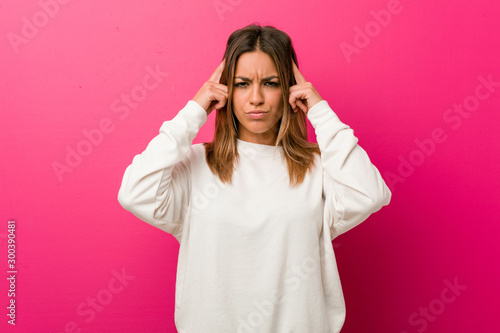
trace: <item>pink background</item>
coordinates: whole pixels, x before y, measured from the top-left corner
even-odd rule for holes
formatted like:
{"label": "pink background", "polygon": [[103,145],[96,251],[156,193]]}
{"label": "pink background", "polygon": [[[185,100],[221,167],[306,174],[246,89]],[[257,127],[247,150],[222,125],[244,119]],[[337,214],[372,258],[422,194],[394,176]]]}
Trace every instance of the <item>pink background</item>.
{"label": "pink background", "polygon": [[[393,191],[392,203],[334,242],[348,312],[343,332],[411,333],[416,332],[498,332],[499,266],[499,158],[500,84],[485,86],[480,77],[500,83],[500,9],[496,1],[365,0],[307,3],[303,1],[224,0],[216,1],[102,1],[24,0],[1,3],[0,22],[0,157],[0,269],[7,276],[7,220],[14,219],[17,224],[16,328],[7,323],[8,285],[4,277],[0,284],[1,332],[174,332],[174,294],[178,244],[174,237],[148,225],[121,208],[116,197],[125,168],[156,134],[163,121],[171,119],[192,98],[220,61],[230,32],[254,22],[274,25],[292,36],[302,72],[345,123],[349,124]],[[214,113],[193,143],[212,139]],[[67,164],[68,151],[78,150],[85,156],[73,156]],[[148,68],[162,72],[155,80],[148,76]],[[120,99],[127,94],[135,98],[129,106]],[[58,177],[52,166],[67,166]],[[87,303],[96,297],[100,312]],[[121,282],[114,277],[123,273],[129,277]],[[465,104],[461,115],[452,109]],[[83,133],[93,133],[93,144]],[[310,140],[316,140],[311,126]],[[452,290],[449,283],[462,286]]]}

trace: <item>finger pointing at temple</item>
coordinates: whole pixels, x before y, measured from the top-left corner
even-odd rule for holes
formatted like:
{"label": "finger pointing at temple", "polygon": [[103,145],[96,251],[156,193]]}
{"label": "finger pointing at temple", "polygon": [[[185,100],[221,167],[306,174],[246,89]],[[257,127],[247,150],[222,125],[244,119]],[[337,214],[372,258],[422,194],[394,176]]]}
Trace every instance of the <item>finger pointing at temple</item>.
{"label": "finger pointing at temple", "polygon": [[296,84],[302,84],[307,82],[304,77],[299,70],[295,62],[293,62],[293,70],[296,82],[298,83]]}

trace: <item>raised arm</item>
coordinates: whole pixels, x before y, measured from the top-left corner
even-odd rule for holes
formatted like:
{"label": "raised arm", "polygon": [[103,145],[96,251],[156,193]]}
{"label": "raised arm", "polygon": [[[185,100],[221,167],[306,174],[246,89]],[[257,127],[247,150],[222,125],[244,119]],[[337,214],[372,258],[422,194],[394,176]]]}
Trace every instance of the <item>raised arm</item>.
{"label": "raised arm", "polygon": [[227,86],[218,83],[224,65],[223,61],[208,80],[202,87],[193,100],[188,101],[187,105],[171,120],[163,123],[157,136],[152,139],[144,151],[134,157],[131,164],[126,168],[118,194],[118,200],[122,207],[129,211],[142,220],[165,231],[174,235],[178,240],[182,231],[182,225],[189,202],[191,187],[190,161],[186,157],[194,139],[202,126],[206,121],[211,108],[215,106],[222,107],[227,99]]}
{"label": "raised arm", "polygon": [[392,194],[377,169],[371,162],[366,152],[358,145],[358,141],[350,127],[342,122],[329,106],[328,102],[322,99],[312,85],[306,81],[295,65],[294,69],[297,85],[290,87],[290,103],[294,109],[306,112],[307,116],[315,130],[319,147],[321,151],[321,159],[324,169],[323,191],[326,198],[325,205],[325,216],[330,226],[330,235],[332,240],[336,237],[358,225],[384,206],[389,204]]}
{"label": "raised arm", "polygon": [[185,107],[171,120],[163,123],[157,136],[151,140],[144,151],[134,157],[131,164],[126,168],[118,194],[118,200],[122,207],[132,213],[140,219],[177,237],[182,230],[182,222],[188,203],[191,185],[190,180],[190,169],[189,160],[185,158],[190,148],[192,142],[201,127],[207,120],[206,111],[193,101],[189,101]]}
{"label": "raised arm", "polygon": [[324,168],[323,187],[326,199],[325,204],[325,215],[329,222],[331,239],[350,230],[365,220],[373,213],[379,210],[384,206],[389,204],[391,197],[391,193],[376,167],[372,164],[365,150],[358,145],[358,141],[350,127],[342,123],[329,106],[327,101],[323,100],[308,111],[308,118],[315,129],[318,144],[321,151],[321,160]]}

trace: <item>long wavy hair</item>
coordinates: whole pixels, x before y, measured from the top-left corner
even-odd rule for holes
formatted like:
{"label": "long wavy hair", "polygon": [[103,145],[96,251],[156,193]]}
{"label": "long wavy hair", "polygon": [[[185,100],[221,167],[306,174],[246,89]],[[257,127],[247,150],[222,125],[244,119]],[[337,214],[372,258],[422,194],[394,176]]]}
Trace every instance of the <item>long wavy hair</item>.
{"label": "long wavy hair", "polygon": [[204,142],[207,163],[212,172],[217,175],[222,182],[231,184],[233,172],[239,160],[239,155],[237,149],[238,127],[238,121],[233,111],[232,99],[233,83],[237,61],[243,53],[259,51],[270,56],[278,72],[283,104],[283,113],[277,124],[278,128],[275,149],[280,145],[283,147],[282,159],[286,161],[290,182],[288,183],[293,187],[302,183],[307,172],[311,170],[315,163],[314,153],[321,154],[318,144],[307,141],[307,129],[306,116],[303,111],[294,112],[288,102],[289,96],[289,87],[296,84],[292,60],[298,66],[297,57],[290,38],[286,33],[271,26],[263,26],[252,24],[235,31],[229,37],[223,59],[225,66],[219,82],[228,86],[228,99],[224,107],[216,110],[215,129],[214,135],[211,142]]}

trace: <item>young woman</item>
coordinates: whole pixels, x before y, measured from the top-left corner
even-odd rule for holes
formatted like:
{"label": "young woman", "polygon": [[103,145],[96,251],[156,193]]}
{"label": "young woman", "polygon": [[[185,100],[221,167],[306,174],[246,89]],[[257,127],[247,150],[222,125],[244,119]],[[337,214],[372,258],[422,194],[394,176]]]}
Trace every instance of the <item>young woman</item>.
{"label": "young woman", "polygon": [[[358,225],[370,215],[390,202],[391,192],[348,125],[344,124],[299,71],[295,52],[288,34],[270,26],[249,25],[232,33],[228,40],[223,60],[207,82],[174,118],[162,124],[159,133],[141,154],[135,156],[125,171],[118,198],[121,205],[142,220],[173,235],[180,242],[176,284],[175,323],[179,333],[264,332],[332,333],[340,331],[345,319],[345,305],[332,242],[334,238]],[[216,113],[215,133],[211,142],[191,144],[213,109]],[[307,141],[306,116],[315,130],[318,144]]]}

